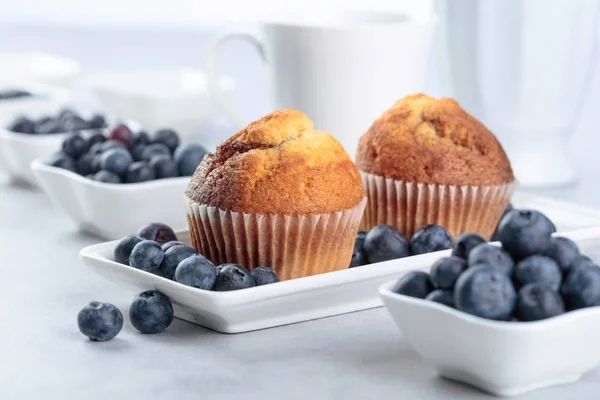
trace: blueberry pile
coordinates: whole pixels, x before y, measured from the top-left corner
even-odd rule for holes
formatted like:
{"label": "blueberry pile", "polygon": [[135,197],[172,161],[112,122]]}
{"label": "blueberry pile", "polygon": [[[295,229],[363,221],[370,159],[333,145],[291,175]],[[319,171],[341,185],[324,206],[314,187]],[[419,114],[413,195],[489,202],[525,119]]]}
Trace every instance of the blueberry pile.
{"label": "blueberry pile", "polygon": [[151,136],[143,131],[134,134],[125,124],[119,124],[109,131],[106,137],[101,131],[85,137],[78,133],[73,133],[63,141],[61,151],[55,154],[48,160],[48,164],[55,167],[66,169],[99,182],[118,184],[123,183],[139,183],[159,179],[192,175],[207,151],[203,146],[195,143],[180,144],[180,138],[175,131],[168,129],[159,130]]}
{"label": "blueberry pile", "polygon": [[33,119],[23,116],[17,118],[8,126],[8,130],[19,133],[30,134],[54,134],[72,132],[78,132],[84,130],[107,128],[105,116],[101,114],[94,114],[88,119],[83,118],[80,114],[69,108],[64,108],[55,116],[45,116],[37,119]]}
{"label": "blueberry pile", "polygon": [[4,90],[0,90],[0,100],[10,100],[27,97],[31,97],[34,95],[30,92],[25,90],[19,89],[2,89]]}
{"label": "blueberry pile", "polygon": [[417,230],[409,240],[405,235],[396,228],[390,225],[382,224],[374,227],[368,232],[363,231],[359,231],[356,237],[350,268],[416,255],[428,253],[452,248],[453,242],[451,234],[444,227],[434,224],[426,225]]}
{"label": "blueberry pile", "polygon": [[429,274],[418,271],[411,272],[402,277],[393,288],[393,292],[436,302],[482,318],[503,321],[535,321],[550,318],[572,310],[600,305],[600,268],[587,257],[581,254],[577,245],[570,239],[551,235],[556,231],[554,224],[542,213],[531,210],[518,210],[511,207],[504,215],[499,224],[495,236],[502,246],[492,245],[476,234],[466,233],[457,237],[451,255],[437,260],[433,265]]}

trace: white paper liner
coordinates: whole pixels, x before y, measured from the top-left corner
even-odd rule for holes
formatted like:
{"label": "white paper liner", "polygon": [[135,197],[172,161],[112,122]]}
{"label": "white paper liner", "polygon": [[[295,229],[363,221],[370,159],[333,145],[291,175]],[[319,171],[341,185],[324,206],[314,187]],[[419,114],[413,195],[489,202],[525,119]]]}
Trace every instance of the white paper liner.
{"label": "white paper liner", "polygon": [[186,197],[186,209],[193,247],[215,264],[232,263],[239,264],[251,270],[259,265],[274,268],[281,281],[285,280],[339,270],[348,268],[351,258],[355,239],[366,203],[366,198],[353,208],[328,214],[285,215],[281,214],[249,214],[223,210],[219,208],[197,203]]}
{"label": "white paper liner", "polygon": [[456,238],[460,233],[468,232],[478,233],[489,241],[517,185],[516,181],[504,185],[484,186],[459,186],[416,183],[402,181],[366,173],[361,171],[363,183],[368,200],[360,230],[368,230],[379,224],[388,224],[396,227],[409,238],[423,225],[436,224],[443,226]]}

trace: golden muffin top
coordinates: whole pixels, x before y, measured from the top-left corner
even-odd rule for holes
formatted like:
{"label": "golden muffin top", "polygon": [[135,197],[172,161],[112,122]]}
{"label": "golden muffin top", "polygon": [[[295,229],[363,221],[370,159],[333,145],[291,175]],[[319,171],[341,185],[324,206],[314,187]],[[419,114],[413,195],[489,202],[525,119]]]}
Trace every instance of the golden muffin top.
{"label": "golden muffin top", "polygon": [[314,130],[313,121],[300,111],[293,109],[286,109],[271,113],[250,124],[220,144],[214,152],[206,155],[193,176],[186,192],[189,198],[196,202],[236,212],[272,214],[321,214],[352,208],[361,202],[364,196],[361,178],[358,170],[340,143],[328,133]]}
{"label": "golden muffin top", "polygon": [[455,100],[447,98],[436,99],[423,94],[415,94],[399,100],[378,119],[360,139],[356,160],[358,168],[365,172],[398,180],[430,184],[455,185],[495,185],[513,182],[514,176],[510,163],[502,147],[494,135],[479,121],[464,110]]}

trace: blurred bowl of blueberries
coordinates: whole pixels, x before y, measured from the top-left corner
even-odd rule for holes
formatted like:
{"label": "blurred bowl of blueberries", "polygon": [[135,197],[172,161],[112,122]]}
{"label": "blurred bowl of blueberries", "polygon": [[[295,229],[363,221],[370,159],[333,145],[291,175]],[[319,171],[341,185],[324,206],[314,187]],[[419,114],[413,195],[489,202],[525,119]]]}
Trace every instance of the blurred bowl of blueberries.
{"label": "blurred bowl of blueberries", "polygon": [[67,107],[62,107],[59,111],[45,112],[47,111],[37,112],[31,111],[21,115],[4,120],[0,120],[0,171],[7,173],[12,180],[21,182],[31,186],[36,186],[36,181],[30,167],[32,161],[36,159],[45,158],[53,154],[56,150],[69,135],[76,132],[86,137],[96,134],[102,134],[108,126],[107,118],[102,113],[86,112],[79,112]]}
{"label": "blurred bowl of blueberries", "polygon": [[69,90],[36,83],[27,83],[5,82],[0,79],[0,121],[3,125],[8,123],[22,115],[36,115],[56,113],[70,102],[71,98],[71,93]]}
{"label": "blurred bowl of blueberries", "polygon": [[600,249],[600,227],[593,227],[557,235],[551,221],[539,211],[514,209],[506,212],[496,229],[495,238],[500,242],[488,243],[478,235],[466,233],[456,238],[452,250],[436,260],[428,269],[411,271],[398,280],[384,284],[380,289],[382,300],[408,343],[426,360],[430,362],[439,376],[469,384],[490,393],[501,396],[517,395],[539,388],[576,381],[585,373],[600,365],[600,344],[596,338],[600,326],[600,267],[583,253]]}
{"label": "blurred bowl of blueberries", "polygon": [[142,130],[135,132],[129,125],[121,123],[107,130],[87,135],[73,133],[63,137],[52,155],[32,161],[31,168],[39,184],[57,208],[62,210],[79,229],[105,239],[113,239],[122,237],[148,221],[162,221],[177,229],[187,228],[187,222],[183,206],[183,195],[191,177],[207,151],[202,145],[194,142],[182,142],[177,132],[172,129],[162,129],[149,133]]}

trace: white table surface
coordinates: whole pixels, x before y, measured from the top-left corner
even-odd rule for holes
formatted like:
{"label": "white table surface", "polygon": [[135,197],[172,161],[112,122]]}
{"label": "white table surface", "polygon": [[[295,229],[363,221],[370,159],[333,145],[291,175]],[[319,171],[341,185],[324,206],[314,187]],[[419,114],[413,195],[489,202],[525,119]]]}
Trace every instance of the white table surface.
{"label": "white table surface", "polygon": [[[123,330],[116,339],[105,343],[91,343],[79,333],[76,323],[77,311],[91,300],[110,301],[126,311],[131,298],[112,284],[96,276],[82,265],[78,257],[79,249],[99,240],[78,232],[56,211],[42,193],[9,184],[7,177],[0,176],[0,380],[0,399],[237,399],[377,399],[382,398],[415,399],[483,399],[491,397],[474,389],[433,376],[430,367],[416,355],[404,341],[384,309],[377,309],[244,334],[224,335],[178,320],[164,333],[156,335],[139,335],[126,320]],[[0,27],[0,37],[16,39],[0,41],[0,51],[28,48],[42,49],[80,58],[89,69],[102,69],[100,63],[108,57],[115,60],[111,67],[138,62],[171,65],[173,60],[154,55],[178,47],[178,60],[200,66],[201,52],[212,36],[202,33],[121,33],[92,31],[42,30]],[[595,150],[600,141],[597,132],[597,118],[589,117],[580,127],[574,141],[574,158],[581,179],[576,186],[537,192],[600,209],[600,193],[596,179],[599,163]],[[574,384],[537,391],[515,398],[519,400],[598,399],[600,391],[600,369],[596,369]],[[252,77],[260,66],[250,49],[238,49],[255,67],[247,69],[240,64],[231,71],[241,79]],[[264,81],[247,79],[239,98],[248,98]],[[249,114],[260,115],[268,102],[260,98],[245,108]],[[146,42],[145,50],[130,51],[132,45]],[[241,55],[224,55],[233,61]],[[200,53],[188,51],[198,45]]]}

